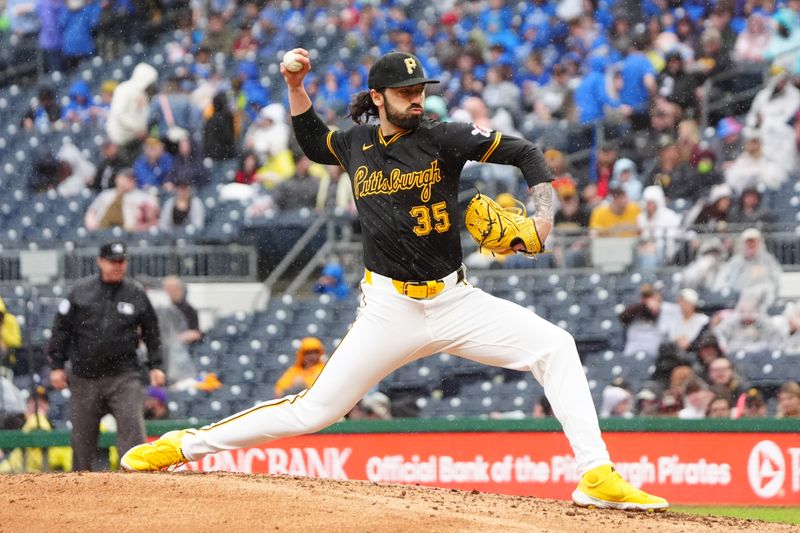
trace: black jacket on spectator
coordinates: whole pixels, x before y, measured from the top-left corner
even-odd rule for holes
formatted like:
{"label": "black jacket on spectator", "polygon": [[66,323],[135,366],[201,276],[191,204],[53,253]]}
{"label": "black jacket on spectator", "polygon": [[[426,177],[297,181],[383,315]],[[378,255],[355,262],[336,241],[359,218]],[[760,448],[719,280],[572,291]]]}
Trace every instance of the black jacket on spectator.
{"label": "black jacket on spectator", "polygon": [[52,337],[47,347],[48,362],[53,369],[63,369],[67,360],[72,359],[72,374],[86,378],[97,378],[119,375],[139,368],[136,350],[139,344],[140,334],[147,348],[149,368],[160,368],[162,363],[161,342],[157,316],[145,292],[136,282],[126,279],[117,284],[104,283],[98,275],[77,281],[67,298],[60,303],[54,323]]}
{"label": "black jacket on spectator", "polygon": [[228,107],[227,99],[224,93],[218,93],[213,100],[214,113],[203,126],[203,153],[215,161],[232,159],[236,157],[236,151],[234,125],[234,119],[232,114]]}
{"label": "black jacket on spectator", "polygon": [[187,158],[179,154],[174,156],[172,169],[167,174],[164,181],[176,183],[180,182],[187,183],[198,189],[209,183],[209,176],[207,170],[203,164],[203,160],[202,156],[198,151],[197,147],[193,146],[192,151]]}
{"label": "black jacket on spectator", "polygon": [[118,157],[111,159],[104,159],[98,167],[94,178],[90,186],[91,189],[95,191],[101,191],[115,187],[115,177],[118,171],[126,167],[123,160]]}
{"label": "black jacket on spectator", "polygon": [[34,152],[32,159],[32,164],[27,176],[27,190],[34,193],[43,192],[58,185],[58,174],[59,162],[49,148],[41,146]]}

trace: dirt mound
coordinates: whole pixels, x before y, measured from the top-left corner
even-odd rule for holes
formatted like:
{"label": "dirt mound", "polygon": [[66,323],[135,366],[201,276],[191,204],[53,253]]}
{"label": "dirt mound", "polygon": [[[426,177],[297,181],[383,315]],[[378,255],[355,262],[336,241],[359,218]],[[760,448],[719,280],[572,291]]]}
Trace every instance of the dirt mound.
{"label": "dirt mound", "polygon": [[25,532],[112,532],[164,531],[172,533],[277,531],[432,532],[551,532],[652,530],[669,532],[722,531],[790,531],[792,526],[721,518],[695,517],[669,512],[657,514],[579,509],[567,502],[413,486],[382,485],[366,482],[217,473],[144,474],[75,473],[71,474],[28,474],[3,477],[0,483],[0,533]]}

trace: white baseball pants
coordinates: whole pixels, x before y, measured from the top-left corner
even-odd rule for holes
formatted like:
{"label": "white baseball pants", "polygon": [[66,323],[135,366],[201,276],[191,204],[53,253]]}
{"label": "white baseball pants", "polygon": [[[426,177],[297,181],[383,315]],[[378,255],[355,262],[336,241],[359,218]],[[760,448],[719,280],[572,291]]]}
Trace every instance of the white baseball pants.
{"label": "white baseball pants", "polygon": [[185,435],[182,442],[183,453],[188,459],[197,460],[208,454],[262,444],[270,440],[315,432],[334,423],[351,410],[372,387],[387,375],[407,363],[438,352],[445,352],[489,365],[531,372],[543,386],[554,413],[561,424],[575,455],[580,473],[611,462],[600,432],[595,409],[574,341],[569,333],[517,304],[492,296],[464,282],[456,283],[455,273],[447,277],[444,291],[432,299],[416,300],[398,293],[390,279],[372,273],[370,283],[361,283],[363,299],[354,323],[332,355],[314,384],[302,393],[268,401]]}

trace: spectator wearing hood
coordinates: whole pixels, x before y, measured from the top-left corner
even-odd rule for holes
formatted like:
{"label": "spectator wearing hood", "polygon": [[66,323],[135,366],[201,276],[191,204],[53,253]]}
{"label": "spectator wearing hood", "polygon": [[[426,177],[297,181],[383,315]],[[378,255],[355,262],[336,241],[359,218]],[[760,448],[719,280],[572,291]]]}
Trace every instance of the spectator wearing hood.
{"label": "spectator wearing hood", "polygon": [[763,62],[772,37],[772,33],[768,19],[762,14],[758,12],[753,12],[748,16],[745,28],[738,36],[735,43],[733,55],[736,63],[744,63],[759,64]]}
{"label": "spectator wearing hood", "polygon": [[718,291],[724,288],[729,288],[740,293],[751,292],[757,295],[764,307],[769,307],[777,297],[782,269],[775,257],[766,250],[761,232],[755,228],[749,228],[740,235],[741,251],[732,256],[722,267],[714,285],[714,290]]}
{"label": "spectator wearing hood", "polygon": [[621,158],[614,163],[610,187],[614,187],[623,189],[631,201],[638,202],[641,198],[643,187],[638,175],[635,163],[631,160],[626,158]]}
{"label": "spectator wearing hood", "polygon": [[615,417],[628,418],[633,418],[633,396],[630,391],[622,387],[611,384],[603,388],[601,406],[599,412],[599,418],[606,418]]}
{"label": "spectator wearing hood", "polygon": [[212,99],[213,112],[203,125],[203,153],[214,161],[228,160],[236,157],[236,140],[234,122],[234,117],[229,108],[227,97],[224,92],[219,92]]}
{"label": "spectator wearing hood", "polygon": [[644,207],[643,211],[638,214],[637,221],[641,242],[639,246],[637,259],[641,268],[654,268],[665,264],[671,261],[677,249],[677,240],[680,236],[681,217],[666,205],[663,190],[658,186],[650,186],[644,189],[643,197]]}
{"label": "spectator wearing hood", "polygon": [[605,71],[610,62],[607,57],[594,55],[588,59],[588,72],[580,81],[574,93],[574,101],[579,113],[579,120],[581,124],[589,124],[605,118],[606,108],[616,109],[621,107],[620,101],[610,95],[606,87],[606,80]]}
{"label": "spectator wearing hood", "polygon": [[57,101],[54,89],[48,85],[43,85],[38,89],[37,98],[38,102],[36,106],[32,106],[28,108],[23,117],[21,124],[25,129],[30,131],[35,127],[39,130],[45,132],[49,130],[62,116],[62,110]]}
{"label": "spectator wearing hood", "polygon": [[88,187],[94,179],[96,172],[96,166],[83,156],[80,150],[74,144],[63,144],[56,156],[60,164],[61,168],[59,173],[64,177],[59,180],[60,182],[56,188],[60,196],[65,197],[75,196]]}
{"label": "spectator wearing hood", "polygon": [[101,11],[100,2],[95,0],[88,2],[84,0],[68,0],[59,14],[59,24],[63,31],[63,39],[62,48],[67,69],[72,71],[81,61],[90,57],[95,54],[95,47],[93,32],[99,23]]}
{"label": "spectator wearing hood", "polygon": [[779,347],[781,338],[780,331],[773,323],[768,314],[759,306],[759,297],[749,294],[744,294],[737,303],[733,311],[724,316],[714,330],[725,353],[730,355],[740,351],[749,352],[761,352],[774,349]]}
{"label": "spectator wearing hood", "polygon": [[161,187],[166,177],[173,166],[173,159],[171,155],[166,153],[164,145],[161,140],[151,137],[145,141],[144,146],[143,153],[134,163],[134,171],[138,188],[142,189],[150,187]]}
{"label": "spectator wearing hood", "polygon": [[319,280],[314,288],[314,292],[320,294],[329,294],[333,296],[337,299],[345,299],[350,295],[350,290],[346,283],[345,278],[344,269],[337,263],[328,263],[323,267]]}
{"label": "spectator wearing hood", "polygon": [[119,84],[114,91],[106,124],[106,131],[110,140],[121,148],[121,158],[126,164],[131,165],[139,153],[140,146],[147,136],[148,121],[150,109],[149,99],[158,78],[158,71],[147,63],[139,63],[134,69],[130,79]]}
{"label": "spectator wearing hood", "polygon": [[173,164],[171,168],[164,179],[166,190],[170,190],[178,183],[186,183],[198,189],[208,184],[209,180],[208,172],[203,163],[203,158],[199,151],[193,144],[187,132],[184,131],[176,137],[178,149],[176,154],[173,158]]}
{"label": "spectator wearing hood", "polygon": [[682,286],[686,288],[698,290],[711,290],[713,286],[726,257],[725,249],[721,240],[717,237],[713,237],[708,239],[703,240],[699,247],[696,258],[682,271]]}
{"label": "spectator wearing hood", "polygon": [[790,124],[800,109],[800,90],[791,82],[789,74],[784,71],[777,74],[768,82],[767,86],[758,93],[754,99],[746,120],[747,126],[758,129],[761,133],[760,137],[764,156],[783,168],[787,172],[793,171],[796,165],[797,149],[796,143],[793,133],[793,128]]}
{"label": "spectator wearing hood", "polygon": [[68,103],[63,107],[62,114],[62,119],[71,123],[86,123],[91,119],[90,111],[92,104],[92,95],[88,84],[82,80],[78,80],[71,85],[68,93],[69,99]]}
{"label": "spectator wearing hood", "polygon": [[292,176],[294,172],[294,159],[289,149],[290,129],[286,122],[286,113],[284,107],[280,104],[270,104],[262,109],[259,113],[258,118],[247,130],[244,141],[245,147],[253,152],[258,156],[263,168],[260,173],[264,174],[265,187],[272,187]]}
{"label": "spectator wearing hood", "polygon": [[724,229],[727,225],[728,217],[731,215],[733,190],[726,184],[720,184],[712,187],[709,193],[708,199],[698,201],[687,213],[684,220],[684,225],[688,228],[692,228],[696,231],[703,231],[712,232]]}
{"label": "spectator wearing hood", "polygon": [[301,340],[300,345],[296,353],[296,362],[284,372],[275,384],[275,397],[282,397],[291,394],[296,394],[310,387],[324,367],[326,358],[324,345],[317,337],[306,337]]}

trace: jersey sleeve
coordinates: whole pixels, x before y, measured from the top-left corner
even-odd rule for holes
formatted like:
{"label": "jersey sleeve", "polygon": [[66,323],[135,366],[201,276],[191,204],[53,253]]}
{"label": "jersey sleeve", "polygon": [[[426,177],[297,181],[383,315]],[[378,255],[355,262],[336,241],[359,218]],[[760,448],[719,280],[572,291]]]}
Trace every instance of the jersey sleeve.
{"label": "jersey sleeve", "polygon": [[520,169],[527,184],[531,187],[539,183],[552,181],[552,176],[541,151],[536,145],[527,140],[516,137],[503,135],[500,131],[489,130],[472,124],[460,123],[442,123],[439,128],[439,143],[445,155],[463,161],[472,160],[483,163],[492,163],[516,166]]}
{"label": "jersey sleeve", "polygon": [[342,132],[330,130],[311,107],[306,112],[292,117],[292,124],[295,135],[301,148],[307,157],[317,163],[329,165],[340,165],[344,167],[344,162],[341,156],[343,152],[336,152],[334,146],[334,137],[344,136]]}

